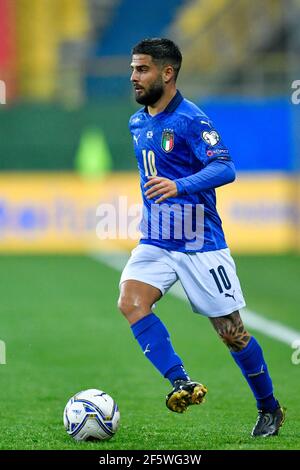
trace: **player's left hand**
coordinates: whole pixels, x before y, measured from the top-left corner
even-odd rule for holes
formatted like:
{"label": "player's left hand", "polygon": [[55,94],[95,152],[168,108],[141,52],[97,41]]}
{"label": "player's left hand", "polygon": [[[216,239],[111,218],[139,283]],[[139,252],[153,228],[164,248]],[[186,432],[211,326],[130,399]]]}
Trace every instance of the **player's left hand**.
{"label": "player's left hand", "polygon": [[155,201],[156,204],[161,202],[168,198],[172,197],[176,197],[178,194],[177,187],[175,182],[165,177],[150,176],[148,177],[149,181],[144,185],[144,188],[150,187],[145,193],[145,195],[148,199],[152,199],[157,196],[161,195],[161,197]]}

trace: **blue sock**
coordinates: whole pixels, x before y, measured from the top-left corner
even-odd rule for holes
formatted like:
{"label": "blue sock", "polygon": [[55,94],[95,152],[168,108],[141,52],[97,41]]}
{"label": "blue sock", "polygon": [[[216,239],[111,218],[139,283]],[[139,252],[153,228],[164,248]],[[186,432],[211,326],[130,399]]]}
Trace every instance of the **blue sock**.
{"label": "blue sock", "polygon": [[231,351],[231,354],[237,364],[240,368],[250,387],[254,395],[257,402],[257,409],[268,412],[272,412],[279,406],[277,401],[273,395],[273,388],[272,383],[263,354],[262,349],[254,337],[251,337],[250,341],[244,349],[238,352]]}
{"label": "blue sock", "polygon": [[159,318],[155,314],[151,313],[139,320],[131,326],[132,332],[140,345],[144,353],[151,362],[159,371],[163,376],[170,380],[173,386],[175,379],[189,379],[183,367],[182,361],[179,356],[175,353],[170,340],[169,334],[166,328]]}

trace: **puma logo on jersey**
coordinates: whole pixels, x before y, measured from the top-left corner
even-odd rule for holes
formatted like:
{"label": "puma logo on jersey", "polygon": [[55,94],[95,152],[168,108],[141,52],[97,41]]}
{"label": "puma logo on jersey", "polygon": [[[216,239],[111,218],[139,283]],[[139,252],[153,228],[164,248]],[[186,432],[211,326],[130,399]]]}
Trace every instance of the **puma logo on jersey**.
{"label": "puma logo on jersey", "polygon": [[134,135],[133,138],[137,145],[138,145],[138,140],[140,136],[140,133],[138,136]]}

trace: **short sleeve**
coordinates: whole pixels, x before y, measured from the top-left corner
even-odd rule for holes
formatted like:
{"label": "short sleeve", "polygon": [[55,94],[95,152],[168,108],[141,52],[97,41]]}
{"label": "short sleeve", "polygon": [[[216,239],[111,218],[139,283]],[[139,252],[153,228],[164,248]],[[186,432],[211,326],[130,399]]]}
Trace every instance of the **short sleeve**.
{"label": "short sleeve", "polygon": [[202,163],[205,167],[209,163],[216,160],[220,160],[231,161],[229,151],[222,141],[221,137],[217,130],[213,126],[211,121],[207,118],[196,117],[188,124],[187,131],[187,136],[186,140],[188,145],[194,154]]}

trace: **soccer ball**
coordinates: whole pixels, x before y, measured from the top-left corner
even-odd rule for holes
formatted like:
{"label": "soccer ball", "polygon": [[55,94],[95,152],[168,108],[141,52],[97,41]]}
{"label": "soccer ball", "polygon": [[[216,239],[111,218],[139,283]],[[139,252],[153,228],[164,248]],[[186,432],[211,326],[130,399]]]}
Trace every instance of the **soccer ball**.
{"label": "soccer ball", "polygon": [[95,439],[100,440],[107,440],[113,437],[119,427],[120,414],[118,407],[113,398],[103,391],[95,389],[89,389],[80,392],[73,396],[68,402],[64,410],[63,417],[64,426],[68,434],[77,441],[82,441]]}

